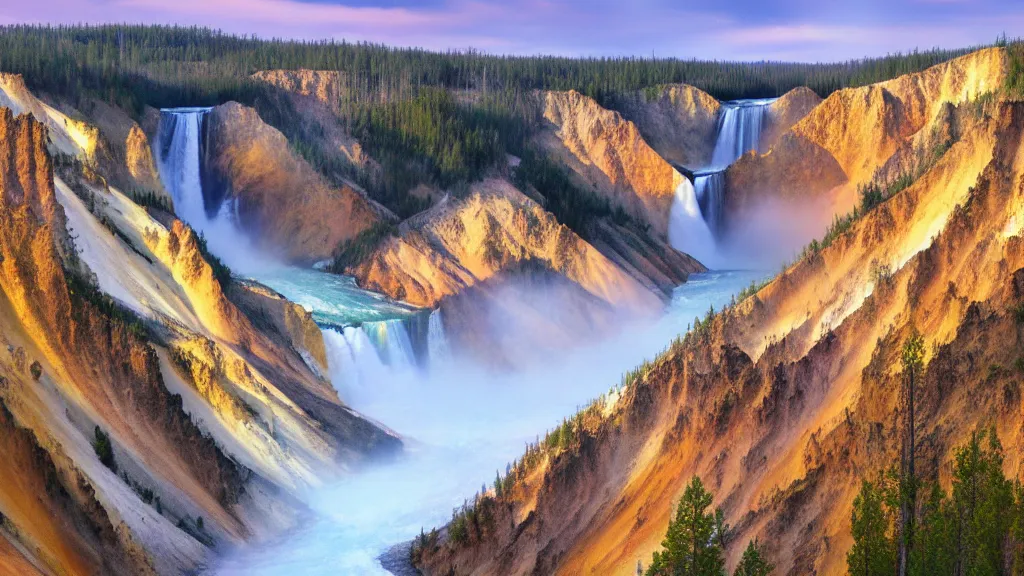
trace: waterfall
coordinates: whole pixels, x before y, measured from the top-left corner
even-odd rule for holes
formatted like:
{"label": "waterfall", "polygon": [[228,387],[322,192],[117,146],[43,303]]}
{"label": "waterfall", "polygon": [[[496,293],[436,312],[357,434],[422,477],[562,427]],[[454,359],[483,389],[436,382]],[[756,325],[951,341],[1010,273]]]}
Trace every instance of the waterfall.
{"label": "waterfall", "polygon": [[375,382],[386,375],[386,367],[379,356],[376,348],[361,327],[323,327],[322,332],[327,352],[330,378],[336,388],[350,394],[358,390],[361,386]]}
{"label": "waterfall", "polygon": [[722,103],[718,124],[718,133],[710,167],[694,172],[694,183],[685,182],[677,188],[670,211],[669,228],[669,240],[672,247],[692,256],[709,268],[717,268],[725,263],[717,242],[724,234],[726,223],[724,207],[725,195],[725,169],[748,151],[758,151],[763,126],[773,99],[727,101]]}
{"label": "waterfall", "polygon": [[202,186],[202,160],[206,157],[203,134],[209,108],[179,108],[162,110],[159,132],[159,146],[157,150],[157,159],[162,180],[172,196],[177,216],[194,226],[206,222],[209,218]]}
{"label": "waterfall", "polygon": [[715,171],[694,173],[694,187],[696,199],[703,219],[713,235],[717,238],[721,236],[724,217],[724,205],[725,171],[720,169]]}
{"label": "waterfall", "polygon": [[703,216],[695,191],[695,186],[686,180],[677,187],[671,208],[668,234],[670,243],[672,247],[695,258],[709,268],[715,267],[717,253],[715,240],[709,227]]}
{"label": "waterfall", "polygon": [[718,135],[712,158],[711,166],[718,168],[725,168],[750,150],[758,151],[762,127],[768,114],[769,106],[776,99],[759,99],[757,100],[742,100],[723,102],[718,123]]}
{"label": "waterfall", "polygon": [[451,353],[440,309],[435,309],[429,315],[427,340],[428,344],[429,364],[433,366],[445,361],[450,358]]}
{"label": "waterfall", "polygon": [[415,367],[417,363],[417,358],[409,332],[402,319],[392,319],[381,321],[363,323],[361,328],[376,349],[382,361],[393,369],[405,369]]}
{"label": "waterfall", "polygon": [[265,263],[266,257],[253,247],[247,235],[242,232],[237,220],[237,202],[225,199],[227,188],[208,167],[207,120],[211,108],[174,108],[162,110],[156,153],[161,180],[172,196],[176,215],[204,236],[211,251],[220,258],[235,272],[251,272]]}

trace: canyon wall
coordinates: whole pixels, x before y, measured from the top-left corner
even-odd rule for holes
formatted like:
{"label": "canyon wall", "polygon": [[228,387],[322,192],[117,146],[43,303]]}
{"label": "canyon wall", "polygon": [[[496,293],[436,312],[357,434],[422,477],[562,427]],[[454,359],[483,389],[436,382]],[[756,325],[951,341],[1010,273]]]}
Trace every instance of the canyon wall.
{"label": "canyon wall", "polygon": [[546,122],[537,138],[540,145],[573,173],[584,188],[608,200],[613,207],[619,207],[649,225],[654,233],[663,238],[667,235],[670,206],[677,189],[686,178],[646,143],[636,126],[616,112],[602,108],[592,99],[574,91],[542,93],[543,115]]}
{"label": "canyon wall", "polygon": [[658,154],[671,163],[693,170],[710,164],[718,129],[719,102],[711,96],[697,88],[684,84],[669,84],[619,96],[614,99],[614,107],[627,120],[635,124],[645,140]]}
{"label": "canyon wall", "polygon": [[1024,473],[1024,436],[1017,422],[1024,408],[1017,377],[1009,367],[1020,357],[1024,328],[1013,312],[1024,302],[1024,105],[1005,103],[973,111],[975,124],[906,188],[856,221],[827,246],[808,253],[753,296],[720,313],[640,370],[620,395],[583,412],[568,447],[542,449],[500,498],[491,491],[478,506],[493,518],[458,545],[443,536],[423,550],[420,564],[426,574],[634,573],[638,562],[647,565],[662,539],[674,505],[694,473],[704,478],[732,528],[727,549],[730,570],[750,540],[757,537],[780,574],[839,573],[851,544],[850,510],[861,481],[900,461],[900,349],[915,329],[925,336],[925,373],[918,400],[919,474],[948,488],[952,454],[978,426],[995,426],[1006,450],[1005,471],[1014,477]]}
{"label": "canyon wall", "polygon": [[211,165],[227,189],[227,198],[235,200],[242,225],[260,246],[280,253],[289,260],[308,263],[329,258],[342,241],[350,239],[377,223],[394,221],[394,215],[371,199],[356,184],[332,185],[301,157],[293,151],[284,135],[262,121],[255,110],[232,102],[214,108],[209,115],[208,149],[212,151]]}

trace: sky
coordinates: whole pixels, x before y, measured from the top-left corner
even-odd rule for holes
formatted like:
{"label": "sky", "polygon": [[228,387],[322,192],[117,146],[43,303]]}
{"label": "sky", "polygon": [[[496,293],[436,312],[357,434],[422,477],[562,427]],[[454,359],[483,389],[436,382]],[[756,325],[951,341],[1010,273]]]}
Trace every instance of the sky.
{"label": "sky", "polygon": [[1003,31],[1012,36],[1024,34],[1024,3],[1019,0],[746,0],[710,2],[702,0],[183,0],[0,0],[0,24],[29,23],[155,23],[212,26],[232,33],[265,37],[364,41],[437,50],[464,50],[470,48],[493,54],[552,54],[570,56],[621,56],[625,55],[733,60],[835,61],[933,47],[960,47],[991,43]]}

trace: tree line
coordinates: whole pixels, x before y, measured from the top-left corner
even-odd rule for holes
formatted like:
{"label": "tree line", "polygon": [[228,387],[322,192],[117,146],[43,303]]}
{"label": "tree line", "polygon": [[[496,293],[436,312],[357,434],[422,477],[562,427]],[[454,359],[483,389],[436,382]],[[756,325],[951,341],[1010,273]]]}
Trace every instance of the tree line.
{"label": "tree line", "polygon": [[209,28],[148,25],[84,25],[62,26],[15,25],[0,27],[0,70],[24,74],[35,86],[66,94],[85,89],[139,106],[208,105],[227,92],[248,90],[249,75],[258,70],[303,68],[341,71],[345,74],[346,98],[393,98],[425,86],[481,91],[577,90],[603,101],[607,96],[666,83],[689,83],[721,99],[777,96],[797,86],[807,86],[823,97],[841,88],[868,84],[923,69],[968,52],[975,48],[919,50],[834,63],[740,62],[671,58],[618,57],[586,58],[492,55],[471,50],[439,52],[360,42],[265,39],[233,35]]}

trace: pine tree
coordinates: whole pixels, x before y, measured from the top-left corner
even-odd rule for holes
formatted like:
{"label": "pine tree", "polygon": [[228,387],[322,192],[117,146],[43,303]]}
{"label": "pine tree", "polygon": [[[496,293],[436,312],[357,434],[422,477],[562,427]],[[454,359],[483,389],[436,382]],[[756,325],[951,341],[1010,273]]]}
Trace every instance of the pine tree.
{"label": "pine tree", "polygon": [[973,434],[967,446],[957,450],[953,475],[953,505],[956,511],[957,553],[956,573],[961,574],[1003,574],[1005,555],[1013,522],[1012,513],[1014,501],[1012,484],[1006,479],[1002,469],[1003,459],[1002,447],[994,430]]}
{"label": "pine tree", "polygon": [[874,483],[864,479],[860,492],[854,501],[852,516],[852,534],[855,542],[847,557],[848,572],[853,576],[877,576],[894,574],[897,563],[895,544],[890,536],[890,521],[885,504],[886,496],[883,490]]}
{"label": "pine tree", "polygon": [[908,568],[909,556],[914,544],[915,518],[917,483],[915,467],[915,455],[916,451],[915,436],[916,427],[915,416],[915,389],[923,368],[924,338],[914,329],[910,337],[903,347],[901,358],[903,368],[905,413],[905,431],[901,465],[900,490],[899,542],[898,549],[899,565],[898,576],[906,576]]}
{"label": "pine tree", "polygon": [[734,576],[767,576],[773,573],[775,567],[764,558],[758,541],[755,539],[749,543],[742,556],[741,559],[734,572]]}
{"label": "pine tree", "polygon": [[670,522],[665,538],[662,543],[663,551],[655,553],[652,563],[647,572],[647,576],[715,576],[724,575],[724,552],[715,536],[716,520],[716,513],[708,511],[714,497],[706,489],[698,476],[694,476],[679,503],[674,517]]}
{"label": "pine tree", "polygon": [[917,540],[909,558],[909,573],[913,576],[929,576],[939,574],[953,574],[956,566],[956,512],[948,501],[945,493],[937,483],[932,483],[927,499],[922,503],[919,526],[916,536]]}

